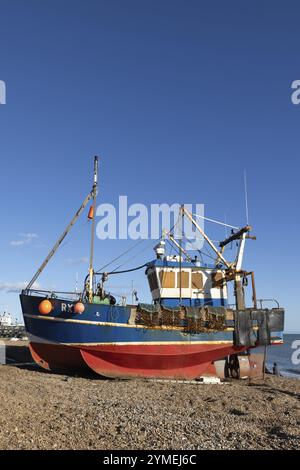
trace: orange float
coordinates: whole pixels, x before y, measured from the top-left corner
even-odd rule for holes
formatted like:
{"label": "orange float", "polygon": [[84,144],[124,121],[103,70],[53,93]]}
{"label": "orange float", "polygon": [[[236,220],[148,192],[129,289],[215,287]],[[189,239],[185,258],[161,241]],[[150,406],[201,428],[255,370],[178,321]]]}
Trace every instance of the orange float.
{"label": "orange float", "polygon": [[49,314],[52,310],[53,308],[52,304],[49,300],[45,299],[39,305],[39,312],[44,315],[45,315]]}
{"label": "orange float", "polygon": [[81,302],[77,302],[74,306],[74,312],[78,314],[83,313],[85,309],[85,307],[83,303]]}
{"label": "orange float", "polygon": [[89,217],[87,218],[92,220],[94,217],[94,208],[92,205],[89,210],[88,216]]}

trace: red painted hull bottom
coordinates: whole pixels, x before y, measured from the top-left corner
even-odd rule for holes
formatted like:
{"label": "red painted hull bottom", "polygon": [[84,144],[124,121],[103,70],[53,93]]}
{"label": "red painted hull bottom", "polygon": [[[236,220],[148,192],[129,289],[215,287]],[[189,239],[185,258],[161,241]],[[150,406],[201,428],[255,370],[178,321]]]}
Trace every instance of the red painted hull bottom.
{"label": "red painted hull bottom", "polygon": [[55,372],[69,372],[91,370],[102,376],[116,378],[135,378],[139,377],[146,378],[181,379],[191,380],[204,375],[218,375],[213,362],[224,358],[229,355],[237,354],[245,349],[235,348],[231,345],[226,344],[180,345],[106,345],[77,347],[43,343],[30,343],[30,351],[35,362],[45,369]]}
{"label": "red painted hull bottom", "polygon": [[80,349],[59,345],[32,342],[28,344],[33,361],[41,367],[46,370],[54,372],[60,372],[64,373],[80,371],[84,372],[90,370],[86,363],[84,361],[81,355]]}

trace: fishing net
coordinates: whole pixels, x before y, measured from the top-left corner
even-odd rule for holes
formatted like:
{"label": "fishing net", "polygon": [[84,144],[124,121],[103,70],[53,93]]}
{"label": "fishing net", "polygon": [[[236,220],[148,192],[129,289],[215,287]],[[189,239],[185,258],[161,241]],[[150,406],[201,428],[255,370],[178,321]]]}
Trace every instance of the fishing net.
{"label": "fishing net", "polygon": [[173,308],[161,305],[145,304],[139,304],[137,307],[136,324],[148,326],[171,326],[182,327],[185,332],[191,334],[195,334],[203,332],[211,332],[222,331],[226,329],[226,309],[223,307],[212,307],[208,306],[202,307],[175,307]]}
{"label": "fishing net", "polygon": [[199,333],[205,331],[205,322],[204,313],[202,308],[190,307],[185,307],[186,314],[185,331],[186,333],[193,334]]}
{"label": "fishing net", "polygon": [[147,304],[138,304],[137,308],[136,323],[139,324],[147,326],[158,326],[160,322],[160,307],[159,305]]}
{"label": "fishing net", "polygon": [[186,307],[186,316],[185,331],[188,333],[193,334],[205,332],[211,332],[222,331],[226,329],[226,309],[223,307],[213,307],[207,306],[199,308],[193,307]]}
{"label": "fishing net", "polygon": [[161,324],[167,326],[183,326],[184,324],[185,315],[183,310],[181,307],[169,308],[165,306],[161,306]]}
{"label": "fishing net", "polygon": [[223,307],[204,307],[206,311],[206,327],[210,330],[219,331],[223,331],[226,327],[226,309]]}

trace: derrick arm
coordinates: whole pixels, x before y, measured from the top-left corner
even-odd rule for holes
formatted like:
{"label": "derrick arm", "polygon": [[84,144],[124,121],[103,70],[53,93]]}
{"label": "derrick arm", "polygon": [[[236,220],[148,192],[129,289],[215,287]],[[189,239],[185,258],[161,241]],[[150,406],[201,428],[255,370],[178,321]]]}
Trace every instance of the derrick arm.
{"label": "derrick arm", "polygon": [[61,244],[77,220],[88,203],[93,196],[95,190],[92,190],[87,196],[78,210],[68,225],[65,230],[59,238],[43,262],[40,267],[31,280],[27,286],[26,285],[25,291],[30,289],[41,274],[47,265],[50,260],[54,255]]}
{"label": "derrick arm", "polygon": [[237,232],[233,234],[229,237],[223,241],[220,242],[219,245],[222,250],[226,245],[227,245],[233,241],[239,239],[240,239],[243,234],[246,234],[252,230],[252,227],[248,225],[244,227]]}

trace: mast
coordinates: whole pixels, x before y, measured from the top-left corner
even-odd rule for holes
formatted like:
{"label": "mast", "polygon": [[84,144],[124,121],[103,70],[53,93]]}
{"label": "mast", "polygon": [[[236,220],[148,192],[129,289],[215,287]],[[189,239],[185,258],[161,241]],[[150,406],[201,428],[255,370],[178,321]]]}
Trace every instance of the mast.
{"label": "mast", "polygon": [[182,246],[183,228],[183,222],[184,212],[180,212],[182,213],[178,216],[181,216],[181,232],[179,242],[179,276],[180,282],[179,286],[180,292],[180,308],[182,305]]}
{"label": "mast", "polygon": [[96,155],[94,158],[94,181],[92,190],[93,204],[93,216],[92,220],[91,241],[90,254],[89,277],[89,302],[92,303],[93,297],[93,288],[94,272],[93,265],[94,251],[95,229],[95,222],[96,204],[98,189],[98,158]]}
{"label": "mast", "polygon": [[[97,190],[98,162],[98,157],[95,157],[94,164],[94,181],[92,190],[88,194],[79,208],[72,219],[51,250],[33,277],[24,290],[27,291],[31,289],[35,282],[39,277],[64,240],[74,225],[89,202],[93,198],[94,202],[93,208],[95,213]],[[93,216],[93,233],[95,227],[94,218]],[[92,247],[94,243],[94,236],[92,236]],[[91,262],[93,262],[93,253],[91,253]]]}
{"label": "mast", "polygon": [[243,258],[246,239],[249,235],[247,234],[251,231],[251,226],[247,225],[241,229],[236,233],[232,235],[225,240],[219,243],[219,245],[223,251],[225,246],[235,240],[239,240],[239,245],[238,252],[235,265],[234,266],[234,290],[236,302],[236,308],[239,310],[245,310],[245,302],[244,289],[242,283],[242,274],[241,276],[242,262]]}

